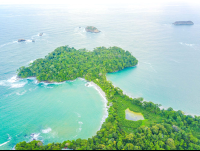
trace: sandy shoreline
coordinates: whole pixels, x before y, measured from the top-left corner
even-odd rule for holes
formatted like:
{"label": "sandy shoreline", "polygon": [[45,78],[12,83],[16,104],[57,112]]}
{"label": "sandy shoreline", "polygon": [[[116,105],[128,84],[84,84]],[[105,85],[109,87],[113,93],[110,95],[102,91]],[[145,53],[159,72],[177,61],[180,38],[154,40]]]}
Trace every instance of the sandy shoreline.
{"label": "sandy shoreline", "polygon": [[105,121],[108,116],[108,112],[109,106],[107,106],[108,100],[106,99],[106,95],[104,91],[96,84],[92,81],[91,82],[87,82],[96,89],[103,99],[104,105],[104,112],[105,112],[101,121],[101,125],[99,129],[100,130],[102,126],[102,125]]}

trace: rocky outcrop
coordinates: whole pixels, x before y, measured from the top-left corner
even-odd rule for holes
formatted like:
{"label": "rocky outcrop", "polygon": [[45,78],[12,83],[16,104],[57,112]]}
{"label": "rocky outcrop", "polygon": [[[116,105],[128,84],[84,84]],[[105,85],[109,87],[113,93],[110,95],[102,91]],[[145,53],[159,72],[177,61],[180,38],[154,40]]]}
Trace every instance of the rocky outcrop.
{"label": "rocky outcrop", "polygon": [[39,36],[43,36],[43,33],[40,33]]}
{"label": "rocky outcrop", "polygon": [[19,42],[27,41],[25,39],[18,39],[18,43]]}
{"label": "rocky outcrop", "polygon": [[176,25],[191,25],[195,24],[191,21],[177,21],[172,24]]}
{"label": "rocky outcrop", "polygon": [[84,29],[88,32],[97,33],[101,32],[96,28],[97,27],[92,26],[88,26]]}

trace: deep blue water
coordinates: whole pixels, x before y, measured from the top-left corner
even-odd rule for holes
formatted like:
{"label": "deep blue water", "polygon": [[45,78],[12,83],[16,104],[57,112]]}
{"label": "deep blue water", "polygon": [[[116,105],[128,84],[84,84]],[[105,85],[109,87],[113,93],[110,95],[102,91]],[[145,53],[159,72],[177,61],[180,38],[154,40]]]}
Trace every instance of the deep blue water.
{"label": "deep blue water", "polygon": [[[50,84],[52,85],[39,84],[33,79],[15,80],[16,70],[21,66],[26,66],[32,61],[38,58],[42,58],[59,46],[68,45],[77,49],[84,48],[91,50],[96,47],[101,46],[109,47],[112,46],[118,46],[129,51],[139,60],[139,64],[135,67],[125,69],[119,72],[107,74],[107,78],[129,95],[136,97],[144,97],[145,100],[160,104],[166,108],[171,107],[177,110],[181,110],[187,113],[199,115],[200,97],[200,59],[200,7],[191,5],[176,3],[177,4],[147,5],[104,5],[93,7],[81,7],[62,5],[0,5],[0,96],[0,149],[11,149],[18,141],[30,141],[33,137],[42,140],[46,143],[78,138],[87,138],[93,136],[100,127],[102,118],[104,114],[104,104],[101,97],[93,87],[85,87],[86,81],[77,80],[73,82],[66,82],[62,84]],[[190,20],[194,22],[194,26],[175,26],[171,24],[178,20]],[[92,25],[98,28],[101,32],[97,34],[89,33],[85,32],[84,27]],[[28,41],[21,43],[16,42],[21,38],[27,39]],[[41,32],[45,34],[41,37],[37,36]],[[31,39],[35,39],[35,43],[31,43]],[[32,137],[32,133],[36,134]]]}

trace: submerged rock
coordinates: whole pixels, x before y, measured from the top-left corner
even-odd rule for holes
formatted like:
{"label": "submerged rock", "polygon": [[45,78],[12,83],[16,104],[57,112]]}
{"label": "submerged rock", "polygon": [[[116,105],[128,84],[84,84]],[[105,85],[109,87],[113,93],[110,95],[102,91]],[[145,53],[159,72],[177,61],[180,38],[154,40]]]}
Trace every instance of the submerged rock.
{"label": "submerged rock", "polygon": [[18,39],[18,43],[19,42],[27,41],[25,39]]}
{"label": "submerged rock", "polygon": [[177,21],[172,24],[176,25],[191,25],[195,24],[191,21]]}
{"label": "submerged rock", "polygon": [[92,26],[88,26],[84,29],[88,32],[97,33],[101,32],[96,28],[97,27]]}

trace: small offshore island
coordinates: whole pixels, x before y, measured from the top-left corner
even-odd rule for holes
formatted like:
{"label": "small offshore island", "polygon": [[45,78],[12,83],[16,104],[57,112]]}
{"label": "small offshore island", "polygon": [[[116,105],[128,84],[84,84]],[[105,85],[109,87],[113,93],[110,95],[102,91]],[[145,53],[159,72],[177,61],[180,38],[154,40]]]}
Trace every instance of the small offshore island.
{"label": "small offshore island", "polygon": [[84,29],[88,32],[97,33],[101,32],[96,28],[97,27],[92,26],[88,26]]}
{"label": "small offshore island", "polygon": [[[100,130],[92,138],[84,139],[69,140],[59,143],[50,143],[45,145],[40,141],[35,140],[30,142],[26,142],[24,141],[16,144],[15,149],[18,150],[59,150],[63,149],[84,150],[200,150],[200,117],[193,117],[189,115],[184,115],[182,111],[175,111],[171,108],[160,110],[160,105],[149,102],[143,101],[143,98],[132,98],[124,94],[120,88],[114,87],[112,83],[106,79],[106,73],[118,71],[128,67],[132,67],[137,65],[138,61],[135,57],[133,57],[129,51],[126,51],[118,47],[98,47],[91,51],[84,49],[75,50],[77,49],[66,46],[62,46],[55,49],[54,51],[43,58],[37,59],[27,67],[22,67],[18,69],[18,78],[36,77],[37,81],[52,82],[60,82],[68,80],[73,80],[80,77],[93,82],[101,88],[105,93],[109,108],[108,111],[108,117],[102,125]],[[126,120],[126,113],[135,118],[135,113],[141,117],[139,118]]]}
{"label": "small offshore island", "polygon": [[172,24],[176,25],[191,25],[195,24],[191,21],[177,21]]}

